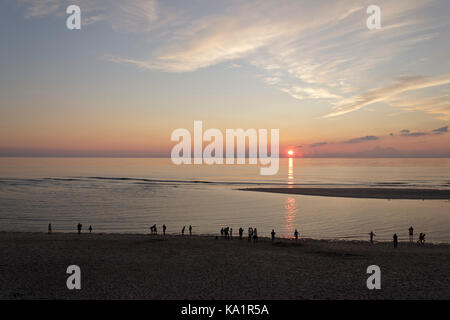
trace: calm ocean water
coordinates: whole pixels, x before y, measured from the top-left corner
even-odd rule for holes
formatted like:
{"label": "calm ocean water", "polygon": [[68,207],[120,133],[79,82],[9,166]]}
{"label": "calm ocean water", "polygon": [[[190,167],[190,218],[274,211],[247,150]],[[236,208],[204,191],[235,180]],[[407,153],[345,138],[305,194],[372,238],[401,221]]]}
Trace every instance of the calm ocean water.
{"label": "calm ocean water", "polygon": [[401,240],[406,240],[408,227],[412,224],[417,232],[427,233],[427,241],[440,242],[450,242],[450,200],[401,200],[357,199],[274,194],[240,191],[236,188],[255,186],[369,186],[450,188],[450,159],[281,159],[279,174],[275,176],[259,176],[259,167],[254,165],[174,166],[169,159],[115,158],[0,158],[0,231],[45,231],[50,221],[55,231],[73,232],[80,221],[86,228],[91,224],[96,232],[127,232],[148,233],[149,226],[155,223],[160,227],[163,223],[167,225],[169,233],[179,233],[183,226],[193,225],[194,234],[217,234],[222,226],[231,226],[236,232],[241,225],[245,230],[250,226],[257,227],[260,236],[269,236],[273,227],[279,236],[291,237],[296,227],[302,236],[327,239],[332,238],[367,239],[371,229],[376,233],[376,240],[391,240],[392,234],[396,232]]}

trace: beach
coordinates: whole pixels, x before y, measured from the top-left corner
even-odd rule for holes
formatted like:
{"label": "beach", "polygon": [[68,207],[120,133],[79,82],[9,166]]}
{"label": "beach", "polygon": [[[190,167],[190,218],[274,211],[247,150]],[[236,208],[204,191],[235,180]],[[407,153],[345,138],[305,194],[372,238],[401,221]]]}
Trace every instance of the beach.
{"label": "beach", "polygon": [[335,197],[358,198],[391,199],[406,199],[441,200],[450,199],[450,189],[438,189],[408,188],[383,188],[379,187],[369,188],[354,188],[340,187],[336,188],[322,187],[315,188],[307,187],[293,187],[271,188],[266,187],[264,188],[244,188],[239,190],[288,194]]}
{"label": "beach", "polygon": [[[403,242],[395,250],[390,242],[371,243],[360,241],[343,241],[302,239],[298,241],[287,239],[277,239],[272,243],[270,239],[262,238],[255,244],[235,237],[231,240],[199,235],[188,236],[170,235],[116,234],[72,233],[0,232],[0,280],[1,284],[0,299],[290,299],[450,299],[450,244],[427,244],[422,247]],[[69,265],[78,265],[81,269],[81,290],[68,290],[66,286],[67,277],[66,270]],[[381,290],[368,290],[366,268],[371,265],[378,265],[381,269]]]}

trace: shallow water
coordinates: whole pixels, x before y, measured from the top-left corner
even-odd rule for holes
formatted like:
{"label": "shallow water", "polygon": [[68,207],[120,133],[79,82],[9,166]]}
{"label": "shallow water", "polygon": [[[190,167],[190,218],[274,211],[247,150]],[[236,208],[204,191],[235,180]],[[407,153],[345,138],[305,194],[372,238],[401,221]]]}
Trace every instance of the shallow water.
{"label": "shallow water", "polygon": [[96,232],[130,232],[147,233],[150,225],[155,223],[160,227],[165,222],[170,233],[179,233],[183,226],[192,225],[195,234],[217,234],[222,226],[231,226],[236,234],[239,227],[246,229],[250,226],[257,227],[259,236],[269,236],[273,227],[279,236],[291,237],[296,227],[304,237],[366,239],[371,229],[376,233],[376,240],[390,240],[393,233],[398,233],[400,240],[406,240],[408,227],[413,224],[416,232],[426,232],[428,241],[441,242],[450,242],[450,202],[446,200],[394,200],[341,198],[247,192],[235,190],[242,187],[259,185],[358,186],[370,186],[450,188],[450,159],[281,159],[279,174],[275,176],[260,176],[258,166],[175,166],[167,159],[55,158],[0,158],[0,231],[45,231],[50,221],[55,231],[74,231],[77,223],[81,222],[86,229],[91,224]]}

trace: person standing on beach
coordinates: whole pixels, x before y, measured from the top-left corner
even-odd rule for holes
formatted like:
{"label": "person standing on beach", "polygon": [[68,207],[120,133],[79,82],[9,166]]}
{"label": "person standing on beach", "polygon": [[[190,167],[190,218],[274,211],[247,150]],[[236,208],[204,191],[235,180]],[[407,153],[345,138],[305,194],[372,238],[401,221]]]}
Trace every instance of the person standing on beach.
{"label": "person standing on beach", "polygon": [[239,229],[239,239],[242,240],[243,234],[243,229],[241,226]]}
{"label": "person standing on beach", "polygon": [[79,235],[81,233],[82,225],[81,223],[78,223],[77,227],[78,233]]}
{"label": "person standing on beach", "polygon": [[189,225],[189,231],[190,237],[192,234],[192,227],[193,226]]}
{"label": "person standing on beach", "polygon": [[275,234],[274,228],[273,230],[272,228],[271,237],[272,242],[274,242],[275,236],[276,232]]}
{"label": "person standing on beach", "polygon": [[232,239],[233,228],[230,228],[230,239]]}
{"label": "person standing on beach", "polygon": [[295,237],[296,242],[298,239],[298,237],[299,233],[297,229],[295,229],[294,235]]}
{"label": "person standing on beach", "polygon": [[52,226],[50,222],[48,225],[48,234],[51,234],[52,230]]}
{"label": "person standing on beach", "polygon": [[256,243],[258,239],[257,233],[257,229],[255,228],[254,227],[253,234],[253,239],[254,243]]}
{"label": "person standing on beach", "polygon": [[398,244],[398,238],[397,234],[394,234],[393,237],[393,242],[394,248],[397,248]]}
{"label": "person standing on beach", "polygon": [[248,229],[248,242],[252,242],[251,241],[253,234],[253,230],[250,226]]}
{"label": "person standing on beach", "polygon": [[89,229],[89,233],[93,232],[92,231],[92,226],[90,224]]}
{"label": "person standing on beach", "polygon": [[182,233],[182,237],[183,235],[184,237],[185,227],[184,225],[181,232]]}
{"label": "person standing on beach", "polygon": [[165,236],[166,229],[166,225],[164,223],[163,225],[163,236]]}
{"label": "person standing on beach", "polygon": [[370,236],[370,243],[373,244],[373,238],[375,235],[372,230],[369,234]]}
{"label": "person standing on beach", "polygon": [[220,233],[221,231],[221,237],[223,240],[224,234],[224,229],[222,226]]}
{"label": "person standing on beach", "polygon": [[409,230],[408,228],[409,234],[409,239],[410,243],[413,243],[413,232],[414,230],[412,226],[410,226]]}

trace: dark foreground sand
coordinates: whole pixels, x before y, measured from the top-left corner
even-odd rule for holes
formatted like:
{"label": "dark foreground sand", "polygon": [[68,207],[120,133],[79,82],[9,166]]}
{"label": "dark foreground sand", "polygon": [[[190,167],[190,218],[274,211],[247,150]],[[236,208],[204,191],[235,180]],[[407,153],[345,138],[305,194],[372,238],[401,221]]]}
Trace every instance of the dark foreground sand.
{"label": "dark foreground sand", "polygon": [[[377,243],[373,245],[364,242],[305,240],[296,242],[292,240],[278,240],[273,245],[269,239],[261,239],[257,244],[249,243],[245,240],[224,240],[209,236],[161,236],[116,234],[78,234],[10,233],[0,232],[0,299],[331,299],[450,299],[450,245],[429,245],[422,247],[401,243],[398,249],[393,249],[391,243]],[[82,289],[70,291],[66,288],[66,267],[72,264],[80,265],[82,273]],[[382,289],[369,291],[366,286],[366,268],[373,264],[380,265]]]}
{"label": "dark foreground sand", "polygon": [[340,197],[359,198],[397,199],[426,199],[430,200],[435,199],[441,199],[450,200],[450,189],[420,189],[398,188],[382,188],[378,187],[368,188],[333,188],[325,187],[315,188],[297,187],[289,188],[283,187],[285,188],[245,188],[239,190],[250,191],[254,191],[275,193],[294,194],[320,196]]}

